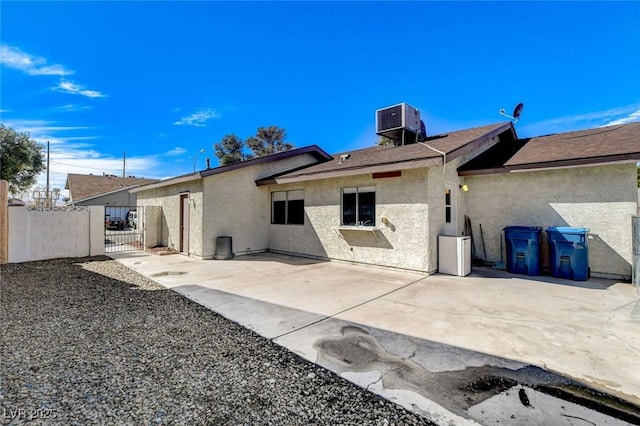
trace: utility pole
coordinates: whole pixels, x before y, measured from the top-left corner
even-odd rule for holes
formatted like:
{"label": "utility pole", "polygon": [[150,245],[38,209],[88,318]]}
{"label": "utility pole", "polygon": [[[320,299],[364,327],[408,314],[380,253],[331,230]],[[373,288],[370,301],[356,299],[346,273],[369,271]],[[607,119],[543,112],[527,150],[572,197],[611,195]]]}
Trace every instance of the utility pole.
{"label": "utility pole", "polygon": [[123,153],[123,173],[122,177],[125,178],[126,176],[126,150],[124,150]]}

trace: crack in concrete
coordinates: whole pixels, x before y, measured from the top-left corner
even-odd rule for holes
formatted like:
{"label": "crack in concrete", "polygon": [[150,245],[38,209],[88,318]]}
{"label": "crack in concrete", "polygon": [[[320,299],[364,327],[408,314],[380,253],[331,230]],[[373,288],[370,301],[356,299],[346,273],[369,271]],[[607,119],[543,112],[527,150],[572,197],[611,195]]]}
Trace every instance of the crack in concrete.
{"label": "crack in concrete", "polygon": [[581,417],[564,414],[560,414],[565,417],[572,418],[584,421],[585,422],[591,424],[595,426],[597,426],[596,423],[592,422]]}
{"label": "crack in concrete", "polygon": [[633,351],[640,353],[640,349],[629,343],[627,341],[615,334],[615,332],[611,330],[610,325],[611,320],[610,319],[605,322],[605,328],[607,332],[607,335],[612,337],[616,339]]}
{"label": "crack in concrete", "polygon": [[379,382],[383,381],[384,378],[389,374],[397,371],[401,369],[403,367],[401,366],[391,369],[388,370],[377,379],[370,383],[366,386],[365,390],[369,391],[370,386],[372,386]]}

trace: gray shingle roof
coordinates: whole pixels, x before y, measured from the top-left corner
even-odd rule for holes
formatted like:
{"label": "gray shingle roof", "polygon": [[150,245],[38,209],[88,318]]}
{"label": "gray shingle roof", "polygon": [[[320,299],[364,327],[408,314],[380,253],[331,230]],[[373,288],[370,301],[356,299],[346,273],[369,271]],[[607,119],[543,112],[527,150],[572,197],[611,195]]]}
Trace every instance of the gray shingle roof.
{"label": "gray shingle roof", "polygon": [[124,178],[111,175],[95,175],[73,174],[68,174],[67,180],[64,188],[69,190],[70,198],[75,201],[105,193],[109,193],[121,189],[158,182],[158,179],[133,178],[129,177]]}
{"label": "gray shingle roof", "polygon": [[[334,175],[338,173],[353,174],[359,170],[379,166],[395,167],[399,170],[406,168],[411,168],[417,165],[424,166],[442,164],[442,155],[438,151],[445,152],[448,161],[458,156],[462,150],[475,142],[481,142],[513,128],[510,122],[503,122],[429,137],[424,143],[435,149],[430,149],[422,144],[416,143],[398,146],[377,146],[333,154],[333,160],[295,171],[277,176],[278,180],[285,181],[289,179],[304,178],[323,178],[323,175]],[[341,156],[349,154],[349,158],[345,161],[341,161]]]}
{"label": "gray shingle roof", "polygon": [[513,143],[500,143],[473,160],[458,169],[460,175],[466,175],[505,172],[512,170],[519,170],[552,167],[561,167],[624,161],[635,161],[640,160],[640,122],[562,133],[538,137],[519,139]]}

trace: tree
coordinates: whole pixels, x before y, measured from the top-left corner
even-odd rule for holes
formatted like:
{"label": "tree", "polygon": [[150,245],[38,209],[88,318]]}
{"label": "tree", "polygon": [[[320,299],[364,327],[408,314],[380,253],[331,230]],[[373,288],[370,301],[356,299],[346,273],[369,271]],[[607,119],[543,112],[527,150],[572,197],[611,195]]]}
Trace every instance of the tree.
{"label": "tree", "polygon": [[37,175],[41,173],[45,168],[42,157],[42,146],[30,137],[29,133],[23,132],[17,132],[13,129],[0,123],[0,179],[8,181],[9,185],[9,190],[12,194],[27,190],[36,182]]}
{"label": "tree", "polygon": [[396,142],[392,139],[386,136],[381,135],[378,140],[377,145],[382,146],[388,146],[396,144],[394,143]]}
{"label": "tree", "polygon": [[224,136],[220,142],[214,144],[214,148],[215,154],[218,158],[221,166],[227,165],[253,158],[251,156],[243,153],[244,145],[244,141],[233,134],[229,134]]}
{"label": "tree", "polygon": [[248,138],[245,141],[248,146],[254,153],[256,157],[262,157],[268,155],[290,150],[294,147],[291,143],[285,142],[286,136],[286,131],[283,129],[276,126],[270,126],[268,127],[259,127],[257,130],[256,135]]}

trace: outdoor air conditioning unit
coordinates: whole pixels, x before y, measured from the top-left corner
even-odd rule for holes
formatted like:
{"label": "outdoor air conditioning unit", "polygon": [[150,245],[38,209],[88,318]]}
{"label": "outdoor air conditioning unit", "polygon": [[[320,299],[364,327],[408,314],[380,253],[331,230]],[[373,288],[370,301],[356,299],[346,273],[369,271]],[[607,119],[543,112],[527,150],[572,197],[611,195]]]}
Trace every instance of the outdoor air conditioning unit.
{"label": "outdoor air conditioning unit", "polygon": [[394,139],[404,130],[417,134],[420,130],[420,113],[417,109],[412,107],[405,103],[402,103],[385,108],[376,110],[376,133]]}

